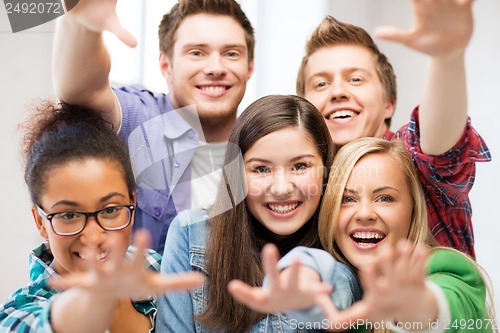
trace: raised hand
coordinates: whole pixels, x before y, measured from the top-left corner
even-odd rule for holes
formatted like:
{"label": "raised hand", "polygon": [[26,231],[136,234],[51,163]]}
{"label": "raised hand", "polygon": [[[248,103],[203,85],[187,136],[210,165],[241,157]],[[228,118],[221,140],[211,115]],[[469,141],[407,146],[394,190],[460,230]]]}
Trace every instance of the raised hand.
{"label": "raised hand", "polygon": [[425,267],[428,256],[428,248],[424,245],[418,245],[414,248],[407,240],[399,242],[394,250],[387,246],[371,264],[360,268],[360,278],[364,292],[363,299],[346,310],[339,312],[332,303],[324,303],[320,304],[330,323],[337,323],[331,326],[339,327],[343,323],[351,323],[360,320],[375,322],[421,322],[423,327],[434,320],[437,314],[437,303],[432,293],[426,288],[425,281],[426,272]]}
{"label": "raised hand", "polygon": [[168,275],[162,274],[145,268],[144,254],[149,243],[149,235],[147,231],[139,231],[135,234],[134,241],[134,245],[138,248],[131,259],[124,258],[119,254],[111,252],[105,263],[98,262],[97,258],[98,254],[97,250],[89,250],[85,255],[89,258],[90,266],[88,271],[73,274],[58,278],[52,279],[49,282],[51,286],[57,289],[67,289],[73,287],[78,287],[86,289],[95,295],[99,295],[108,299],[122,299],[126,298],[137,299],[142,299],[147,298],[153,295],[174,291],[188,290],[195,287],[201,283],[203,279],[202,274],[194,272],[190,272]]}
{"label": "raised hand", "polygon": [[281,272],[277,267],[279,256],[278,248],[271,244],[267,244],[262,251],[262,260],[264,271],[268,279],[268,285],[265,287],[252,287],[242,281],[236,280],[231,281],[228,285],[228,289],[232,296],[238,301],[244,304],[253,310],[265,313],[275,313],[295,309],[307,308],[313,305],[325,302],[331,302],[330,295],[333,287],[321,282],[318,274],[310,268],[303,266],[297,261],[290,267]]}
{"label": "raised hand", "polygon": [[130,47],[135,47],[137,43],[135,37],[122,26],[116,12],[116,4],[117,0],[79,0],[77,5],[64,15],[67,15],[73,17],[81,24],[91,31],[98,32],[109,31],[115,35],[125,44]]}
{"label": "raised hand", "polygon": [[433,56],[444,56],[458,52],[463,52],[471,38],[473,27],[472,4],[473,0],[412,0],[412,4],[414,15],[414,23],[412,28],[406,31],[397,27],[389,26],[378,27],[375,31],[375,36],[379,38],[401,43],[420,52]]}

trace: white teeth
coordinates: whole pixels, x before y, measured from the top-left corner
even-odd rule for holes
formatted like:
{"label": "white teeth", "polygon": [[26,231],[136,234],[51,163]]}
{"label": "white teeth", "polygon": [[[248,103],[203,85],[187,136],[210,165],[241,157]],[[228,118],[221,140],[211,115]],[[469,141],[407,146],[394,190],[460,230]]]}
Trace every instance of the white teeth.
{"label": "white teeth", "polygon": [[352,235],[354,238],[363,239],[383,239],[385,236],[382,234],[381,234],[374,232],[356,232]]}
{"label": "white teeth", "polygon": [[209,92],[221,92],[225,90],[225,87],[223,86],[203,86],[200,88],[204,91]]}
{"label": "white teeth", "polygon": [[297,201],[296,203],[292,204],[285,205],[273,204],[267,204],[268,208],[275,212],[282,214],[285,214],[290,212],[297,208],[299,204]]}
{"label": "white teeth", "polygon": [[[101,260],[107,257],[108,253],[109,252],[102,252],[96,256],[96,260]],[[78,255],[81,259],[86,260],[90,259],[85,255],[81,253],[78,253]]]}
{"label": "white teeth", "polygon": [[354,116],[354,112],[349,110],[338,110],[340,111],[336,111],[331,114],[330,115],[328,118],[329,119],[341,118],[350,117]]}

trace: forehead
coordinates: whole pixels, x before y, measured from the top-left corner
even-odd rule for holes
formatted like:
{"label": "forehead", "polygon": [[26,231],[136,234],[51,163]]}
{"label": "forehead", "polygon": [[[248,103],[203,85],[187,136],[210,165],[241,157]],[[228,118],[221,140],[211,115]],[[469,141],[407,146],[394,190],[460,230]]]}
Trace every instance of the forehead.
{"label": "forehead", "polygon": [[49,199],[68,199],[72,197],[73,201],[83,202],[102,197],[110,192],[128,193],[128,189],[122,168],[118,162],[105,159],[79,159],[69,161],[51,169],[45,176],[45,189],[43,196]]}
{"label": "forehead", "polygon": [[251,158],[257,155],[266,155],[270,159],[284,158],[293,157],[304,154],[312,154],[316,156],[320,155],[317,144],[311,135],[302,127],[288,127],[268,134],[257,140],[244,155],[245,159]]}
{"label": "forehead", "polygon": [[374,55],[366,48],[361,46],[340,44],[342,45],[329,46],[320,48],[310,55],[304,72],[306,80],[313,75],[326,74],[332,74],[344,71],[350,71],[358,69],[375,74],[377,69]]}
{"label": "forehead", "polygon": [[398,189],[408,189],[406,178],[402,168],[394,158],[388,154],[373,154],[362,157],[355,165],[348,180],[348,184],[363,184],[367,185],[372,184],[375,186],[391,186]]}
{"label": "forehead", "polygon": [[201,45],[240,45],[247,48],[245,33],[244,29],[236,19],[230,16],[224,15],[202,14],[195,14],[186,17],[180,24],[175,34],[174,48],[181,48],[188,44]]}

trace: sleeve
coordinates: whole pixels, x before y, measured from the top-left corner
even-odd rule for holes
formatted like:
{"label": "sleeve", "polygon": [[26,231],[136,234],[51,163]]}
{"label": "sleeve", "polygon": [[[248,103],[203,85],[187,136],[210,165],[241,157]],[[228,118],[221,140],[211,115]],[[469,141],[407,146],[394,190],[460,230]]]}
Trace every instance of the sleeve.
{"label": "sleeve", "polygon": [[[133,301],[133,305],[137,311],[149,317],[152,325],[151,332],[155,332],[155,323],[157,312],[156,302],[152,296],[151,298],[147,299]],[[160,272],[160,266],[162,257],[155,251],[151,249],[149,249],[145,256],[145,259],[147,263],[147,268],[156,272]],[[128,249],[133,248],[132,246]]]}
{"label": "sleeve", "polygon": [[[158,296],[157,304],[158,312],[156,319],[156,332],[162,333],[169,332],[175,333],[180,332],[195,332],[194,314],[192,298],[191,292],[173,292]],[[189,258],[189,234],[188,227],[184,222],[181,226],[181,215],[177,215],[170,226],[165,245],[164,253],[162,258],[161,271],[164,274],[169,274],[187,271],[191,270]]]}
{"label": "sleeve", "polygon": [[165,111],[165,106],[161,105],[161,101],[165,102],[165,98],[157,99],[153,93],[141,85],[132,85],[116,88],[112,88],[119,102],[121,113],[121,122],[119,132],[120,136],[127,140],[128,135],[135,129],[148,120],[157,116]]}
{"label": "sleeve", "polygon": [[[333,289],[331,296],[334,303],[340,309],[345,309],[361,298],[361,291],[355,275],[347,266],[337,261],[327,252],[323,250],[304,247],[297,247],[284,256],[278,263],[278,268],[283,269],[291,265],[296,258],[303,264],[318,272],[321,280],[332,285]],[[285,312],[287,318],[296,320],[299,322],[319,323],[323,322],[326,318],[319,307],[312,307],[307,309]]]}
{"label": "sleeve", "polygon": [[445,297],[448,304],[450,317],[448,321],[438,324],[443,325],[447,332],[453,332],[464,333],[468,332],[483,333],[488,333],[492,332],[492,326],[493,322],[489,319],[486,301],[486,285],[476,263],[459,252],[451,250],[435,250],[431,255],[429,262],[429,271],[428,280],[440,288]]}
{"label": "sleeve", "polygon": [[56,296],[49,299],[34,295],[18,294],[9,298],[5,303],[0,306],[0,332],[21,332],[26,333],[45,332],[49,333],[53,332],[50,321],[50,308],[52,301]]}
{"label": "sleeve", "polygon": [[436,156],[424,154],[421,149],[420,144],[419,122],[417,106],[412,113],[409,124],[400,129],[396,134],[396,138],[403,139],[408,150],[410,152],[415,163],[421,180],[426,189],[432,192],[431,196],[452,205],[466,201],[468,194],[473,186],[475,175],[475,163],[490,161],[491,155],[485,142],[472,126],[470,118],[468,120],[462,136],[455,145],[455,146],[445,153]]}

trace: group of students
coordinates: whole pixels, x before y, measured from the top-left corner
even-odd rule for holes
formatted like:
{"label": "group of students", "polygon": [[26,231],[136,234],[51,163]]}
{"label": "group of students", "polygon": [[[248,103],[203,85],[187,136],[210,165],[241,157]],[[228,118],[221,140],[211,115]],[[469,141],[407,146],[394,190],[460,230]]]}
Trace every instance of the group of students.
{"label": "group of students", "polygon": [[[112,88],[108,79],[110,62],[102,40],[102,30],[109,30],[130,46],[136,40],[120,26],[112,0],[81,1],[58,22],[54,55],[56,92],[62,102],[42,104],[25,125],[25,178],[33,202],[32,213],[40,235],[48,241],[30,253],[30,284],[13,293],[0,307],[0,331],[15,332],[254,332],[347,331],[354,320],[365,319],[354,331],[404,331],[412,323],[420,323],[416,330],[428,332],[469,332],[460,320],[474,320],[473,332],[494,332],[495,326],[487,299],[488,287],[474,259],[471,213],[468,195],[474,181],[475,163],[491,159],[486,145],[470,124],[467,113],[464,53],[472,32],[472,1],[448,0],[429,2],[415,0],[415,28],[408,33],[394,28],[380,29],[376,35],[402,43],[431,57],[425,92],[408,125],[393,134],[389,129],[396,102],[396,80],[391,65],[365,30],[327,16],[311,36],[297,77],[297,96],[270,95],[256,100],[236,118],[237,108],[253,70],[254,29],[239,6],[234,0],[180,0],[160,22],[160,66],[170,94],[154,94],[141,86]],[[386,325],[381,328],[369,324],[383,321]]]}

